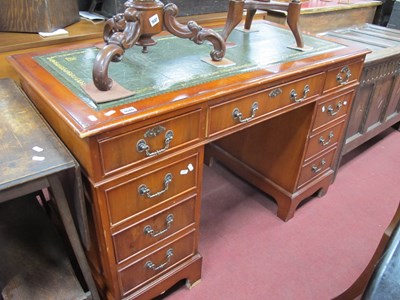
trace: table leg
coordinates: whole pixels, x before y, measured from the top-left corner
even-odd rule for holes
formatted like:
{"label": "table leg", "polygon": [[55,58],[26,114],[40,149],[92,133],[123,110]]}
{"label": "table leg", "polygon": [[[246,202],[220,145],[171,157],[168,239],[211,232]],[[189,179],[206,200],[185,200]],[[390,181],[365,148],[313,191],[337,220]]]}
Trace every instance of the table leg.
{"label": "table leg", "polygon": [[63,224],[72,247],[82,273],[86,282],[91,293],[92,299],[100,299],[88,264],[78,235],[64,191],[60,181],[57,175],[53,175],[48,177],[49,185],[60,214]]}

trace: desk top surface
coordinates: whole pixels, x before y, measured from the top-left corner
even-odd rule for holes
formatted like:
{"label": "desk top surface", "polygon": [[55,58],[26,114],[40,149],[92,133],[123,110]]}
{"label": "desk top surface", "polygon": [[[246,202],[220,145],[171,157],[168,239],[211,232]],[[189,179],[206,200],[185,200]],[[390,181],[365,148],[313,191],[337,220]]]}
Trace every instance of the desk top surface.
{"label": "desk top surface", "polygon": [[[242,34],[236,42],[238,47],[246,48],[245,53],[248,60],[243,63],[252,65],[241,72],[228,72],[224,75],[166,91],[135,102],[125,102],[116,104],[105,110],[97,109],[86,103],[69,88],[64,84],[62,78],[56,79],[56,76],[38,62],[35,57],[68,51],[75,51],[83,48],[81,45],[36,53],[23,54],[14,56],[9,60],[20,74],[24,80],[47,104],[56,114],[82,138],[117,128],[156,116],[203,103],[240,92],[244,90],[264,88],[285,80],[288,76],[300,78],[319,68],[335,63],[339,64],[346,60],[360,58],[368,52],[364,49],[357,47],[345,47],[339,44],[304,36],[306,46],[309,41],[315,47],[310,52],[296,53],[297,49],[288,51],[287,46],[294,44],[294,39],[289,41],[282,32],[290,35],[290,31],[278,25],[263,21],[253,23],[267,26],[265,39],[257,38],[255,43],[248,41],[253,39],[251,35],[259,35],[260,32]],[[184,50],[190,53],[181,53],[181,49],[173,50],[168,50],[176,61],[174,72],[179,73],[179,67],[191,68],[191,64],[185,66],[185,60],[195,52],[198,53],[199,46],[189,41],[180,39],[189,46]],[[153,67],[154,80],[160,87],[158,67]],[[207,57],[210,49],[204,51],[204,47],[201,54],[197,58],[200,63],[202,57]],[[227,48],[227,57],[235,61],[238,56],[229,57],[230,53],[238,50]],[[117,63],[114,67],[119,68],[122,63]],[[94,47],[93,43],[84,47]],[[141,80],[142,76],[137,76],[137,81]],[[129,50],[141,50],[135,47]],[[69,74],[69,68],[64,74]],[[267,56],[271,61],[265,60]],[[206,47],[211,45],[201,45]],[[175,55],[175,50],[179,55]],[[182,74],[186,74],[184,69]]]}
{"label": "desk top surface", "polygon": [[63,145],[49,128],[42,118],[26,97],[12,80],[8,79],[0,79],[0,110],[1,114],[0,123],[0,167],[1,171],[0,180],[0,191],[27,182],[44,177],[75,166],[75,161]]}
{"label": "desk top surface", "polygon": [[[111,91],[101,93],[107,102],[96,102],[96,97],[91,96],[85,92],[85,85],[92,84],[92,71],[96,56],[99,52],[98,47],[85,47],[74,50],[59,51],[48,54],[34,56],[33,59],[56,78],[86,104],[97,111],[103,111],[123,105],[131,104],[134,106],[136,102],[145,99],[209,82],[261,69],[267,66],[312,57],[322,53],[337,50],[345,46],[310,36],[304,36],[304,42],[308,48],[307,52],[293,49],[287,46],[294,45],[294,38],[289,30],[265,24],[254,24],[249,32],[239,27],[232,32],[228,40],[228,46],[224,60],[228,64],[219,67],[209,63],[210,59],[208,55],[212,46],[206,43],[196,45],[188,40],[169,35],[156,37],[157,44],[149,49],[147,53],[143,55],[141,47],[135,47],[126,50],[121,63],[111,63],[109,67],[109,76],[118,84],[134,94],[130,96],[122,96]],[[271,44],[275,46],[266,48]]]}

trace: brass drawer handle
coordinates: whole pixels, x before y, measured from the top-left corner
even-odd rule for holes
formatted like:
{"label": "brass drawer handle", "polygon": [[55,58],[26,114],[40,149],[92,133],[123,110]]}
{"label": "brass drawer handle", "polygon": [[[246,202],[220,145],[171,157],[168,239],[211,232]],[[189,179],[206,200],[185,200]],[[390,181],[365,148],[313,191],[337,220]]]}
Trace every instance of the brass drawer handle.
{"label": "brass drawer handle", "polygon": [[327,112],[332,116],[336,115],[340,110],[343,105],[341,101],[339,101],[336,105],[336,110],[334,109],[332,105],[329,105],[327,109]]}
{"label": "brass drawer handle", "polygon": [[324,159],[322,159],[320,163],[320,164],[319,168],[317,165],[313,164],[312,166],[312,170],[315,174],[316,173],[320,172],[323,168],[323,167],[326,163],[326,160]]}
{"label": "brass drawer handle", "polygon": [[251,110],[251,116],[247,118],[243,119],[242,118],[243,115],[242,114],[239,110],[238,108],[234,108],[233,112],[232,110],[232,115],[233,119],[237,119],[240,123],[244,123],[248,122],[254,118],[259,107],[258,104],[258,102],[254,102],[252,105]]}
{"label": "brass drawer handle", "polygon": [[[339,85],[344,85],[348,83],[352,75],[350,70],[348,66],[344,66],[341,70],[337,75],[336,77],[336,81],[337,81]],[[342,74],[344,74],[344,78],[343,79]]]}
{"label": "brass drawer handle", "polygon": [[170,262],[171,258],[172,257],[174,253],[173,254],[173,249],[168,249],[166,253],[166,261],[163,263],[157,266],[151,261],[147,261],[145,264],[145,267],[149,269],[151,269],[155,271],[162,269]]}
{"label": "brass drawer handle", "polygon": [[146,196],[146,197],[151,199],[152,198],[159,196],[167,191],[170,183],[172,182],[172,174],[169,173],[165,175],[164,182],[164,186],[163,190],[157,192],[153,194],[152,195],[151,191],[145,184],[141,184],[138,189],[138,192],[140,196]]}
{"label": "brass drawer handle", "polygon": [[144,233],[145,235],[149,235],[152,237],[156,237],[161,235],[168,231],[171,227],[174,220],[174,218],[173,214],[169,214],[166,218],[166,228],[157,232],[149,225],[145,226],[144,229]]}
{"label": "brass drawer handle", "polygon": [[295,89],[292,89],[290,93],[290,99],[295,102],[298,103],[304,101],[306,99],[307,95],[310,91],[310,89],[309,85],[305,85],[303,91],[303,97],[299,99],[297,99],[298,94],[297,93]]}
{"label": "brass drawer handle", "polygon": [[331,141],[331,140],[334,136],[334,135],[333,131],[331,131],[328,136],[328,138],[326,141],[322,135],[319,139],[319,141],[322,145],[323,146],[327,146]]}
{"label": "brass drawer handle", "polygon": [[151,152],[149,147],[144,139],[139,140],[137,143],[136,148],[138,152],[142,152],[145,151],[147,157],[150,157],[158,155],[162,153],[168,149],[171,141],[173,140],[173,137],[174,135],[172,130],[168,130],[165,134],[164,148]]}

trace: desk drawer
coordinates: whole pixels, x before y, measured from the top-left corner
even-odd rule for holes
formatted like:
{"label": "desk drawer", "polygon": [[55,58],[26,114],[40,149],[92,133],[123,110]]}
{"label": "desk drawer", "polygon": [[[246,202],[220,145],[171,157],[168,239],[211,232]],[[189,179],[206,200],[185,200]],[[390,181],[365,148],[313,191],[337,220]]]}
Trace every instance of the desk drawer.
{"label": "desk drawer", "polygon": [[316,115],[314,122],[313,131],[318,130],[322,126],[331,122],[338,119],[348,113],[353,96],[353,92],[352,91],[347,94],[332,98],[326,101],[322,101],[317,104],[317,108]]}
{"label": "desk drawer", "polygon": [[322,89],[323,73],[304,78],[300,80],[294,81],[269,89],[230,101],[219,103],[210,107],[209,112],[209,126],[208,131],[210,136],[251,121],[269,113],[291,106],[296,105],[301,102],[306,101],[310,98],[321,93]]}
{"label": "desk drawer", "polygon": [[195,223],[195,206],[196,196],[184,200],[177,204],[163,211],[156,214],[120,231],[113,235],[114,246],[115,250],[117,264],[152,245],[172,235],[182,229]]}
{"label": "desk drawer", "polygon": [[201,134],[200,110],[192,112],[135,130],[101,140],[99,140],[100,156],[104,174],[107,174],[123,167],[128,166],[151,157],[161,155],[166,152],[172,151],[176,148],[200,138]]}
{"label": "desk drawer", "polygon": [[342,121],[322,131],[310,136],[308,145],[305,157],[306,160],[310,158],[320,152],[334,145],[338,142],[340,136],[341,136],[344,125],[344,119]]}
{"label": "desk drawer", "polygon": [[314,178],[322,174],[331,168],[334,156],[337,148],[336,147],[329,151],[330,152],[325,153],[314,159],[302,167],[298,183],[298,188],[299,188],[304,184],[308,182]]}
{"label": "desk drawer", "polygon": [[164,247],[122,269],[118,271],[119,282],[123,296],[136,289],[166,272],[172,268],[173,266],[182,261],[189,258],[195,254],[195,231],[193,231],[181,238],[172,242]]}
{"label": "desk drawer", "polygon": [[144,175],[128,178],[121,183],[104,190],[111,225],[114,225],[141,212],[179,195],[194,189],[198,183],[198,178],[199,158],[197,154],[184,159],[173,162],[158,168],[151,167],[143,171]]}
{"label": "desk drawer", "polygon": [[362,70],[363,64],[362,60],[358,62],[347,65],[345,65],[332,69],[327,72],[327,76],[325,82],[324,89],[324,93],[330,91],[334,89],[339,88],[354,82],[358,81]]}

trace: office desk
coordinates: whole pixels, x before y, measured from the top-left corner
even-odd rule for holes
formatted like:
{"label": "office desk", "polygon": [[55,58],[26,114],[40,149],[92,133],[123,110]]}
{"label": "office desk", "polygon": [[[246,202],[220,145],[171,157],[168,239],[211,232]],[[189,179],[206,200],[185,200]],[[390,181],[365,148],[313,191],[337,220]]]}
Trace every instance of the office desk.
{"label": "office desk", "polygon": [[[0,111],[1,115],[0,124],[0,132],[2,156],[0,162],[1,169],[0,184],[0,203],[12,200],[25,195],[49,188],[56,204],[64,227],[84,278],[90,289],[88,297],[98,300],[98,295],[74,222],[67,199],[67,194],[73,199],[79,200],[81,184],[79,166],[65,147],[54,135],[26,97],[11,79],[0,79]],[[89,249],[89,244],[85,230],[81,230],[83,240]],[[83,201],[74,201],[77,213],[83,211],[79,205]],[[79,224],[83,226],[85,218],[83,212],[79,217]],[[81,297],[85,296],[82,289],[81,294],[77,293],[74,297]],[[65,185],[69,186],[65,193]],[[17,286],[15,293],[19,294]],[[73,295],[72,290],[69,296]]]}
{"label": "office desk", "polygon": [[[235,66],[219,69],[205,63],[199,58],[208,56],[209,45],[198,46],[184,40],[161,36],[156,46],[151,48],[148,56],[143,56],[138,48],[126,55],[121,63],[110,66],[125,71],[116,79],[122,86],[127,79],[138,93],[132,98],[96,104],[87,97],[76,82],[84,83],[96,52],[94,48],[69,47],[56,52],[23,54],[12,57],[11,62],[21,77],[21,84],[31,99],[79,161],[83,169],[89,218],[96,228],[92,238],[96,251],[88,253],[96,282],[104,298],[111,299],[151,298],[161,293],[180,280],[187,279],[189,286],[199,282],[201,275],[201,256],[198,251],[198,240],[201,198],[202,168],[206,148],[206,161],[210,163],[214,157],[276,199],[278,207],[278,216],[286,221],[293,217],[296,207],[310,195],[325,194],[333,178],[347,120],[347,116],[367,51],[361,48],[353,48],[307,36],[304,43],[315,46],[311,52],[298,52],[286,46],[295,42],[289,31],[267,22],[258,22],[252,25],[259,31],[245,32],[235,29],[230,38],[236,47],[228,49],[226,58],[237,62]],[[144,69],[149,65],[147,74],[136,66],[141,62]],[[151,63],[152,57],[160,63],[156,68]]]}

